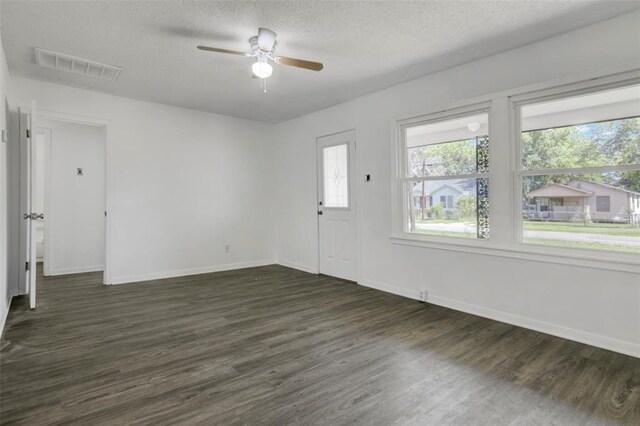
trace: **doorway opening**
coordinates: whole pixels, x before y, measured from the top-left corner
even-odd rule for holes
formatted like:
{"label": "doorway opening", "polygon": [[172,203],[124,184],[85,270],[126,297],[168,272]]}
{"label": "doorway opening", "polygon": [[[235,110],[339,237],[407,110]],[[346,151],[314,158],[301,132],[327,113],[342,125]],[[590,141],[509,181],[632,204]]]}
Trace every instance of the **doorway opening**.
{"label": "doorway opening", "polygon": [[30,295],[30,308],[36,308],[36,288],[40,293],[48,283],[62,283],[60,279],[48,278],[83,273],[101,274],[102,282],[106,283],[108,243],[107,238],[107,133],[106,122],[95,120],[84,120],[54,113],[39,112],[36,118],[33,105],[30,111],[21,111],[21,133],[24,122],[26,141],[24,158],[21,163],[21,196],[24,200],[24,231],[21,236],[25,248],[20,252],[25,258],[24,292]]}

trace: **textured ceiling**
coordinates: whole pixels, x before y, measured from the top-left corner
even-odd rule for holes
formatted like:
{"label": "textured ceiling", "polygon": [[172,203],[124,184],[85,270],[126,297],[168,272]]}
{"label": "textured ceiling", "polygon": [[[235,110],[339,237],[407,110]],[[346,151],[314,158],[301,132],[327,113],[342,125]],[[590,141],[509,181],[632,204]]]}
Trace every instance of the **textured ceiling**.
{"label": "textured ceiling", "polygon": [[[407,2],[247,1],[4,1],[0,4],[2,36],[10,72],[15,75],[69,85],[129,97],[268,122],[279,122],[429,73],[513,48],[640,8],[638,1],[536,1],[441,1]],[[278,54],[323,62],[326,68],[319,73],[277,65],[268,83],[268,94],[260,92],[258,80],[251,79],[250,58],[197,51],[195,45],[202,44],[236,50],[249,50],[248,38],[257,32],[258,25],[270,28],[278,32]],[[36,67],[33,46],[123,67],[119,81],[111,82]]]}

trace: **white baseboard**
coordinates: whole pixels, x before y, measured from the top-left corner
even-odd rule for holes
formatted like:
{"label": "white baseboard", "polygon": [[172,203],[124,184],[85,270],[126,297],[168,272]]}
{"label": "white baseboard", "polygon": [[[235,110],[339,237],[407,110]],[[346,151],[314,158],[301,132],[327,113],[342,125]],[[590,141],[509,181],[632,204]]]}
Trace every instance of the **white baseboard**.
{"label": "white baseboard", "polygon": [[224,271],[239,269],[262,266],[271,265],[277,262],[273,259],[267,259],[269,260],[264,260],[241,262],[236,263],[178,270],[174,270],[142,274],[119,276],[114,277],[109,284],[114,285],[141,282],[145,281],[201,274]]}
{"label": "white baseboard", "polygon": [[6,322],[11,304],[12,298],[14,296],[9,296],[9,298],[6,306],[4,312],[0,313],[0,339],[1,339],[3,335]]}
{"label": "white baseboard", "polygon": [[317,274],[318,272],[314,270],[310,267],[293,262],[285,260],[278,260],[276,263],[279,265],[306,272],[314,274]]}
{"label": "white baseboard", "polygon": [[398,286],[386,284],[367,279],[364,279],[357,283],[370,288],[371,288],[393,294],[417,300],[419,300],[419,296],[418,292],[413,290]]}
{"label": "white baseboard", "polygon": [[[514,325],[563,338],[640,358],[640,344],[635,343],[558,325],[519,315],[497,310],[444,297],[428,295],[427,302],[440,306]],[[413,290],[398,286],[381,283],[364,278],[359,284],[379,290],[413,299],[419,300],[419,290]]]}
{"label": "white baseboard", "polygon": [[47,276],[53,276],[73,274],[91,272],[96,272],[104,270],[104,265],[89,265],[91,266],[76,267],[55,269],[51,268]]}

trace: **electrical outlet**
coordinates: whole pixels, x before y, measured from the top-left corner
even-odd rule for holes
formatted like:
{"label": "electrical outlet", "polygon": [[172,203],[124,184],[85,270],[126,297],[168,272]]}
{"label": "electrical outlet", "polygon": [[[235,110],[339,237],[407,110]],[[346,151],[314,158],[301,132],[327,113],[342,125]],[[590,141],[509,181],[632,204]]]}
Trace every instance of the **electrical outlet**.
{"label": "electrical outlet", "polygon": [[427,291],[425,290],[421,290],[419,293],[419,300],[423,302],[426,302],[427,300]]}
{"label": "electrical outlet", "polygon": [[225,254],[229,254],[230,250],[230,245],[225,245],[225,249],[224,252]]}

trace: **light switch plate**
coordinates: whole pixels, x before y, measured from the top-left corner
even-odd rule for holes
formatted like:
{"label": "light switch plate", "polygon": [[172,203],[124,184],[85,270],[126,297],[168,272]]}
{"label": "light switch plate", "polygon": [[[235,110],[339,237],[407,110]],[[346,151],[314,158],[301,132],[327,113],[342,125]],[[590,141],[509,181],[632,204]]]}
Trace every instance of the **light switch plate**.
{"label": "light switch plate", "polygon": [[3,143],[7,143],[8,139],[7,135],[7,131],[4,129],[2,129],[2,141]]}

